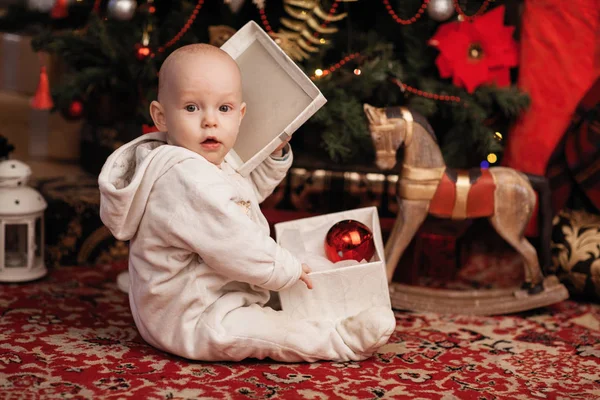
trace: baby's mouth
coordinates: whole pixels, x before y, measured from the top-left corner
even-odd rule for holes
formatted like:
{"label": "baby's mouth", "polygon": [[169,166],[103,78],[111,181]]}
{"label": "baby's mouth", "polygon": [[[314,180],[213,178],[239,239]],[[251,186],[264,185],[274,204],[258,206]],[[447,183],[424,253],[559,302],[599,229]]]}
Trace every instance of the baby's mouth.
{"label": "baby's mouth", "polygon": [[202,148],[208,151],[216,151],[221,148],[221,144],[216,138],[212,137],[208,137],[202,142],[201,143]]}

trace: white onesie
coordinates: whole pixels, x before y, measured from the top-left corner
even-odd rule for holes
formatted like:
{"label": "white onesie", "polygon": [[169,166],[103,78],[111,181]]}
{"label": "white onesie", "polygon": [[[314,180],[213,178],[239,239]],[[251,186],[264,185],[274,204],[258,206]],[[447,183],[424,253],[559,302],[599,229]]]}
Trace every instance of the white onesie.
{"label": "white onesie", "polygon": [[130,240],[129,270],[130,276],[129,300],[135,323],[142,337],[156,348],[190,359],[210,361],[239,360],[250,357],[261,359],[267,357],[280,361],[361,360],[368,357],[389,338],[395,327],[393,312],[385,308],[371,308],[353,317],[337,321],[297,320],[263,305],[269,300],[269,290],[278,291],[297,283],[301,273],[301,262],[269,236],[269,226],[258,205],[267,197],[284,177],[292,162],[291,156],[284,160],[268,158],[252,172],[249,178],[244,178],[224,162],[219,168],[190,150],[166,144],[166,133],[156,132],[140,137],[122,146],[108,158],[99,177],[101,197],[100,217],[118,240]]}

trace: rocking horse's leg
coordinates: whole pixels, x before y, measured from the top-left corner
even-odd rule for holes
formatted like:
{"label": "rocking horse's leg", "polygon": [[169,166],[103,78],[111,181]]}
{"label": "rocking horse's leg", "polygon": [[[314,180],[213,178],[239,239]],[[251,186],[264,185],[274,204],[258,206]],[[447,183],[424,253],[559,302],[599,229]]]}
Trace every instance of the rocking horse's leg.
{"label": "rocking horse's leg", "polygon": [[525,265],[525,282],[531,294],[537,293],[543,290],[542,284],[543,280],[543,276],[540,268],[536,250],[521,233],[524,231],[525,227],[510,225],[506,223],[502,223],[501,218],[497,214],[489,218],[492,224],[501,237],[505,239],[511,246],[521,254],[524,259]]}
{"label": "rocking horse's leg", "polygon": [[496,183],[496,190],[494,194],[495,212],[490,221],[500,235],[523,256],[525,263],[525,284],[531,294],[543,290],[543,277],[535,248],[524,238],[524,232],[533,212],[536,201],[536,195],[526,177],[522,174],[512,169],[502,167],[490,168]]}
{"label": "rocking horse's leg", "polygon": [[391,282],[397,265],[402,254],[411,241],[416,232],[423,222],[428,214],[429,200],[413,200],[401,199],[399,202],[398,214],[389,238],[386,243],[385,248],[386,267],[388,282]]}

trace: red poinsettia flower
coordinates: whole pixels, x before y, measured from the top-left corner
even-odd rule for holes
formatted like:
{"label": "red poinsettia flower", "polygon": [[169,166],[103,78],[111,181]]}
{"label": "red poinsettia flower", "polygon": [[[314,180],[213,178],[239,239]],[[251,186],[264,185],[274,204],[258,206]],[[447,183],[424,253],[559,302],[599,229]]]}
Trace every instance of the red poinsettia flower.
{"label": "red poinsettia flower", "polygon": [[483,83],[495,83],[500,87],[510,85],[509,68],[518,65],[518,54],[517,45],[513,37],[514,27],[504,26],[504,6],[499,6],[493,10],[475,19],[471,22],[452,22],[440,26],[429,43],[439,49],[440,53],[436,59],[436,64],[442,78],[452,77],[454,85],[466,88],[470,94]]}

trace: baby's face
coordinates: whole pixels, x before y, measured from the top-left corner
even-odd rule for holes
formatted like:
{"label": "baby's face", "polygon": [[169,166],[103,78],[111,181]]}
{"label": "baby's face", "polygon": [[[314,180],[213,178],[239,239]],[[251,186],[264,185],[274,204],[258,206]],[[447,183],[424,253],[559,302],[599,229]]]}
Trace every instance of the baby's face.
{"label": "baby's face", "polygon": [[199,61],[197,55],[192,54],[182,59],[167,78],[164,95],[159,99],[165,114],[168,136],[172,144],[184,147],[201,155],[210,162],[219,166],[226,155],[235,143],[241,121],[245,112],[245,103],[242,102],[241,81],[235,62],[218,57],[203,57]]}

